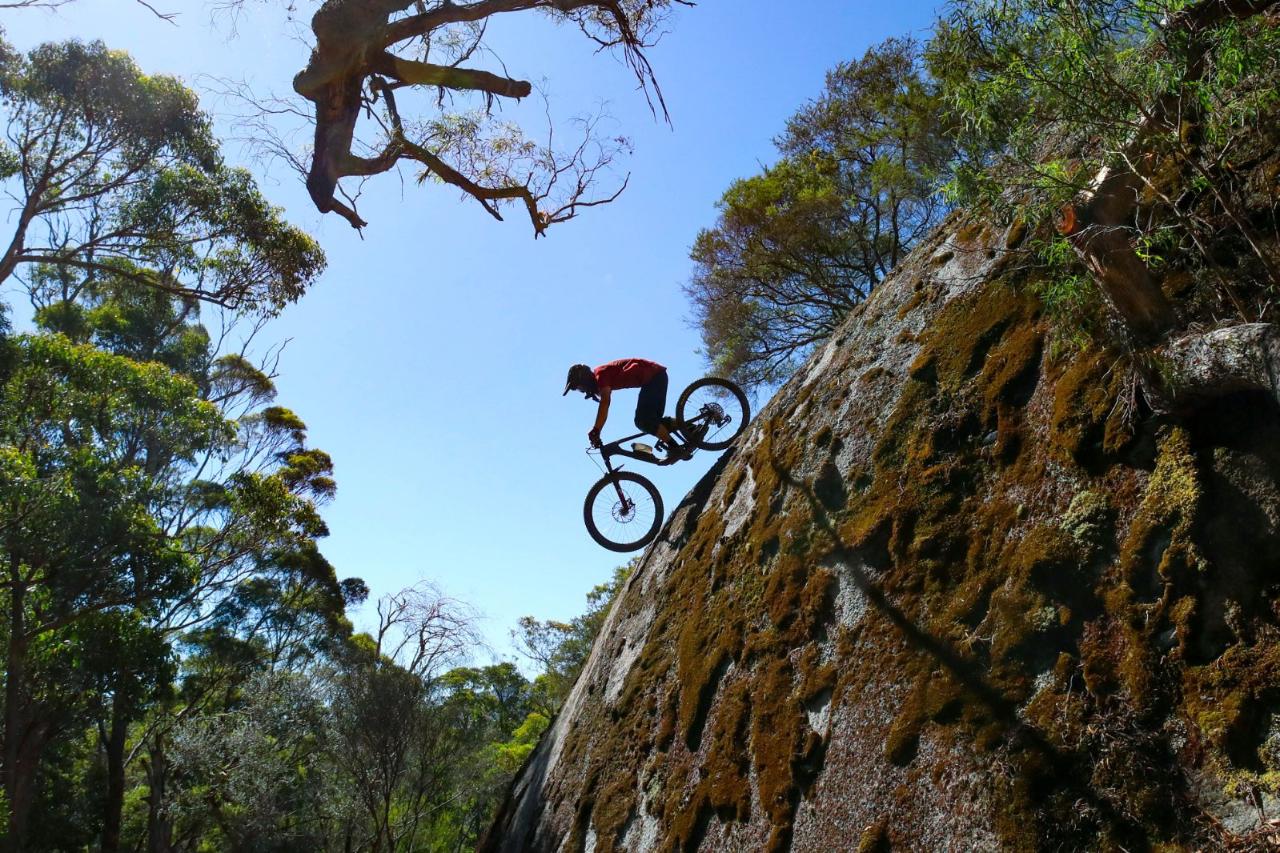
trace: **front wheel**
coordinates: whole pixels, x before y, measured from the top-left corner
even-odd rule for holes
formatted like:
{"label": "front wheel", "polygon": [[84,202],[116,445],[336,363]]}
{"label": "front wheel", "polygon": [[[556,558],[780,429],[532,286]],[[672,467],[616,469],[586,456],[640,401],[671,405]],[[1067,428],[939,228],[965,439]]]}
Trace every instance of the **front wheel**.
{"label": "front wheel", "polygon": [[690,384],[681,394],[677,402],[676,416],[682,427],[682,432],[687,432],[683,427],[695,427],[702,435],[696,442],[696,448],[707,450],[720,450],[726,447],[743,432],[750,418],[750,408],[745,394],[739,386],[725,378],[707,377]]}
{"label": "front wheel", "polygon": [[616,552],[628,552],[643,548],[655,538],[663,521],[663,506],[661,496],[654,484],[639,474],[625,471],[620,471],[606,476],[592,486],[587,495],[584,507],[584,522],[593,539],[603,547]]}

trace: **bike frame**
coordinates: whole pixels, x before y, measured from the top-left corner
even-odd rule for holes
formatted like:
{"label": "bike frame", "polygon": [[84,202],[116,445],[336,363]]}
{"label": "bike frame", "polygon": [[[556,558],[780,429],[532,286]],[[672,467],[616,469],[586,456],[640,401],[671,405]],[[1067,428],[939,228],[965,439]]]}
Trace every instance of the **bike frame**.
{"label": "bike frame", "polygon": [[[622,456],[635,460],[658,466],[665,466],[674,464],[680,460],[676,458],[666,457],[660,458],[652,454],[643,454],[624,448],[623,444],[648,435],[656,441],[657,437],[647,432],[639,432],[604,444],[599,448],[608,476],[612,476],[617,470],[622,470],[621,466],[615,468],[611,461],[612,456]],[[626,504],[630,504],[616,479],[612,481],[620,501]],[[697,423],[705,418],[704,413],[699,415],[684,422],[683,426]]]}
{"label": "bike frame", "polygon": [[643,454],[624,448],[623,444],[645,436],[651,436],[646,432],[639,432],[601,445],[599,449],[607,471],[611,474],[616,471],[611,461],[612,456],[623,456],[638,461],[661,466],[673,464],[679,460],[668,458],[660,458],[653,454]]}
{"label": "bike frame", "polygon": [[619,481],[615,476],[616,472],[623,469],[620,465],[616,469],[611,460],[613,456],[618,455],[639,461],[660,466],[670,465],[679,460],[672,458],[659,458],[652,454],[643,454],[624,448],[623,444],[638,438],[651,435],[645,431],[618,439],[600,446],[599,450],[612,485],[615,489],[619,500],[624,506],[631,507],[631,502],[623,491]]}
{"label": "bike frame", "polygon": [[[611,456],[622,456],[635,460],[659,466],[665,466],[673,464],[681,460],[668,457],[660,458],[655,455],[638,453],[623,447],[624,443],[648,436],[657,441],[657,437],[647,432],[640,432],[603,444],[598,448],[600,452],[606,468],[609,474],[615,473],[615,469],[611,462]],[[696,416],[684,422],[679,426],[687,426],[696,424],[706,419],[705,413],[701,413]]]}

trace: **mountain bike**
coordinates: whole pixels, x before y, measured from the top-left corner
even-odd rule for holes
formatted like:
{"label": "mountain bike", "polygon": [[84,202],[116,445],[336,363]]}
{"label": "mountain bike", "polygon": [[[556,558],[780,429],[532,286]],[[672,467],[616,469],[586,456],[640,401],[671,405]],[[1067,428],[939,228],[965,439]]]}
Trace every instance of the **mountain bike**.
{"label": "mountain bike", "polygon": [[[640,432],[587,450],[588,454],[599,453],[606,474],[589,489],[584,506],[584,520],[591,537],[603,547],[616,552],[634,551],[644,547],[656,537],[664,519],[663,503],[657,487],[645,477],[613,463],[616,456],[660,466],[671,465],[682,459],[660,441],[654,447],[634,441],[648,434]],[[676,406],[676,430],[693,448],[712,451],[724,449],[743,432],[750,418],[750,409],[745,393],[735,384],[727,379],[708,377],[693,382],[679,396]],[[630,450],[623,445],[633,441]]]}

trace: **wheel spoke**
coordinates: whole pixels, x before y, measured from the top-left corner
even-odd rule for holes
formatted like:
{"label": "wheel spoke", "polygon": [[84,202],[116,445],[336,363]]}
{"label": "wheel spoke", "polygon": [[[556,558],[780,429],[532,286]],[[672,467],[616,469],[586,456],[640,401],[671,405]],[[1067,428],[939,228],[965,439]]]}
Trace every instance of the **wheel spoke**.
{"label": "wheel spoke", "polygon": [[[648,543],[656,533],[662,519],[661,499],[655,487],[641,476],[630,472],[621,472],[613,479],[605,479],[596,484],[589,494],[586,509],[586,518],[588,529],[601,545],[622,551],[634,550]],[[618,496],[619,488],[631,506],[628,512]]]}
{"label": "wheel spoke", "polygon": [[682,394],[677,404],[677,417],[686,423],[703,424],[708,428],[697,443],[701,448],[714,450],[724,448],[743,431],[750,416],[748,403],[741,389],[727,380],[709,377],[691,384]]}

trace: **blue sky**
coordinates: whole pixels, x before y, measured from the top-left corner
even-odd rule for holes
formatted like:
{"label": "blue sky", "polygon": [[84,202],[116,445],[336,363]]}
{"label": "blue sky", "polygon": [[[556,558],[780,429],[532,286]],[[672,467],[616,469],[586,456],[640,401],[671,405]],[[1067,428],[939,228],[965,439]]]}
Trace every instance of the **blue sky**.
{"label": "blue sky", "polygon": [[[584,609],[586,592],[626,559],[593,544],[582,525],[582,499],[599,472],[583,452],[595,409],[579,395],[559,396],[568,364],[641,355],[669,366],[672,404],[680,388],[705,372],[681,287],[689,275],[688,249],[699,229],[713,223],[715,201],[733,179],[751,174],[775,157],[771,141],[798,106],[819,93],[825,70],[891,35],[926,34],[935,4],[918,0],[890,4],[846,0],[707,0],[677,13],[669,33],[649,55],[666,96],[673,126],[655,121],[629,72],[608,54],[594,54],[580,34],[534,15],[513,16],[491,29],[491,40],[512,76],[546,83],[554,115],[564,119],[604,104],[636,148],[622,168],[630,173],[630,187],[615,204],[593,209],[536,240],[518,213],[501,224],[448,188],[385,175],[366,186],[360,212],[370,223],[362,238],[337,217],[320,217],[291,173],[253,163],[269,196],[325,246],[330,267],[312,291],[266,328],[261,341],[289,341],[280,363],[279,400],[308,422],[311,443],[334,456],[339,496],[324,512],[332,533],[322,548],[342,576],[362,576],[377,597],[427,577],[483,613],[482,627],[499,657],[511,656],[508,633],[522,614],[566,620]],[[145,72],[177,75],[202,92],[218,77],[246,80],[259,92],[287,93],[309,50],[275,3],[255,3],[233,23],[193,0],[151,0],[161,10],[180,12],[176,26],[162,22],[129,0],[79,0],[57,11],[6,11],[0,19],[9,40],[22,50],[50,38],[98,38],[133,55]],[[648,471],[673,508],[714,460],[704,453],[690,463]],[[605,437],[629,429],[634,391],[618,393]],[[226,105],[210,97],[205,103],[231,135]],[[305,24],[314,6],[299,0],[299,22]],[[508,116],[535,115],[527,104]]]}

